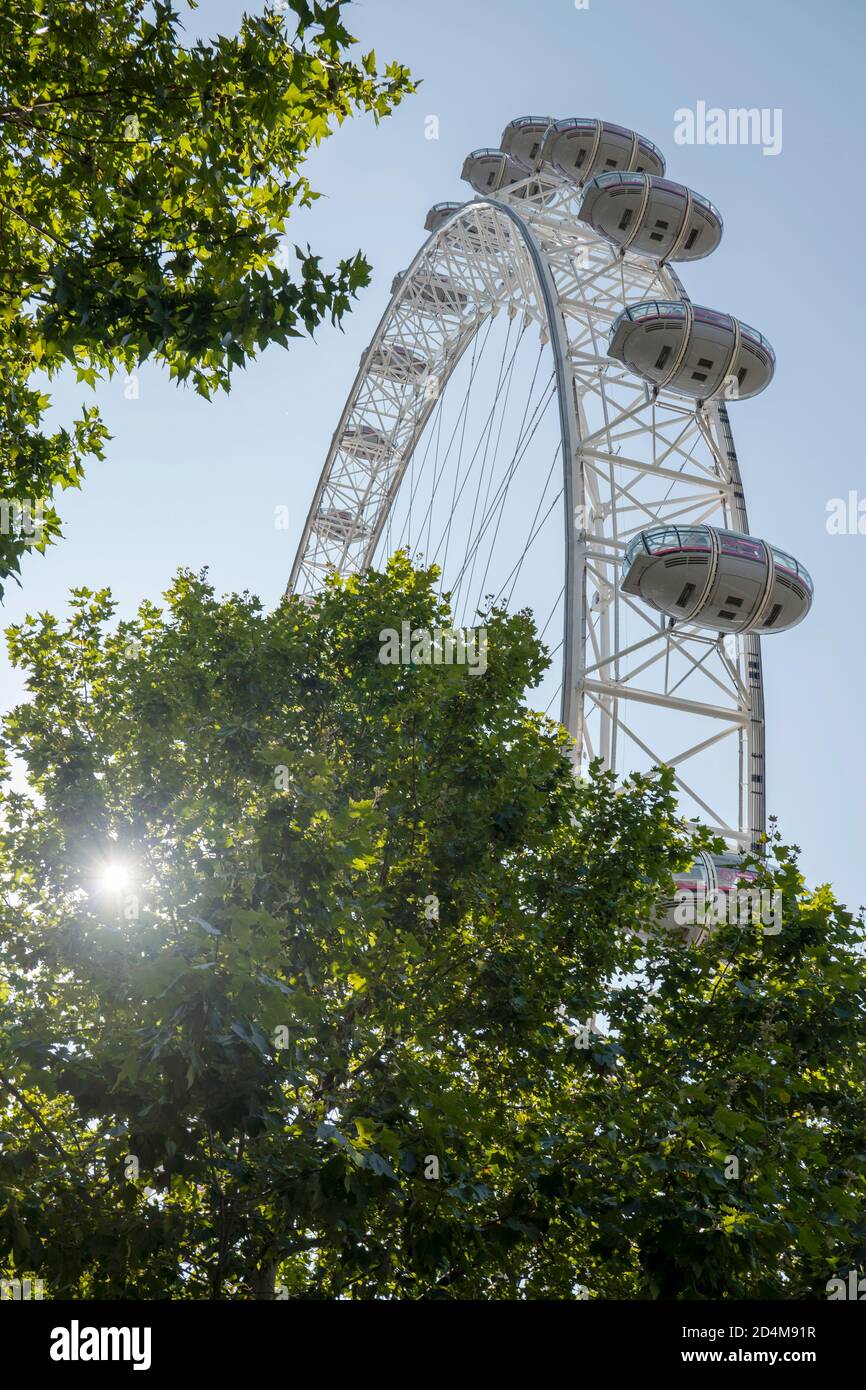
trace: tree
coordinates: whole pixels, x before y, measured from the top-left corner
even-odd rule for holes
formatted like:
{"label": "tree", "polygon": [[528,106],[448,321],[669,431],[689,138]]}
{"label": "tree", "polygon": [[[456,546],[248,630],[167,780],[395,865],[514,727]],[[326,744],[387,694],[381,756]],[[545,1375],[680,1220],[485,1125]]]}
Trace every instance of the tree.
{"label": "tree", "polygon": [[720,925],[698,950],[671,949],[661,941],[650,942],[640,970],[610,993],[607,1006],[609,1036],[603,1047],[605,1073],[588,1074],[570,1123],[580,1168],[564,1186],[567,1207],[581,1217],[573,1248],[582,1255],[588,1285],[601,1297],[826,1299],[829,1280],[866,1264],[866,1112],[864,1108],[866,1000],[862,921],[837,902],[828,886],[809,891],[797,866],[797,852],[774,831],[758,879],[765,895],[778,895],[778,919]]}
{"label": "tree", "polygon": [[50,501],[54,490],[80,485],[87,458],[102,457],[107,434],[93,406],[69,429],[47,430],[48,398],[35,379],[69,367],[91,387],[103,373],[132,372],[148,359],[165,365],[177,381],[189,381],[204,395],[229,387],[232,372],[272,341],[286,346],[291,338],[342,317],[370,269],[360,251],[327,272],[315,254],[296,248],[300,274],[293,276],[280,241],[291,211],[317,197],[303,169],[308,152],[355,111],[385,117],[412,87],[406,68],[390,63],[380,76],[374,54],[351,57],[352,38],[341,21],[345,0],[325,4],[294,0],[257,16],[243,16],[237,35],[183,46],[179,13],[165,0],[0,0],[0,407],[3,427],[0,433],[0,579],[18,572],[23,552],[42,549],[58,535],[59,521]]}
{"label": "tree", "polygon": [[384,572],[332,583],[311,605],[293,597],[269,614],[248,594],[217,600],[203,576],[180,575],[165,602],[115,626],[109,593],[74,592],[70,619],[32,618],[10,632],[11,656],[28,671],[30,700],[6,718],[3,748],[27,783],[3,796],[0,1094],[0,1265],[44,1278],[50,1297],[574,1297],[580,1284],[594,1297],[823,1296],[824,1282],[863,1250],[863,968],[850,918],[825,889],[808,895],[786,848],[762,874],[785,895],[782,933],[726,927],[692,952],[652,926],[659,894],[694,851],[675,814],[671,776],[573,779],[564,733],[523,703],[546,664],[527,613],[487,615],[487,667],[381,663],[384,630],[447,625],[434,571],[416,571],[399,555]]}

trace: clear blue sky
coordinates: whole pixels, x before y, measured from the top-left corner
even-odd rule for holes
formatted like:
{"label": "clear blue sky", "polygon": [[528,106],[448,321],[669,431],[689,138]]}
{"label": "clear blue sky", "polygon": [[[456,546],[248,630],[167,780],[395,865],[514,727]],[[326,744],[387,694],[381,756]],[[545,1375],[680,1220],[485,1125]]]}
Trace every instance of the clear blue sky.
{"label": "clear blue sky", "polygon": [[[178,566],[209,567],[218,590],[250,588],[271,604],[279,598],[328,443],[361,354],[384,307],[393,273],[407,264],[421,243],[423,217],[433,201],[472,196],[458,175],[468,149],[497,142],[507,120],[528,113],[599,116],[641,130],[666,152],[670,174],[709,196],[725,215],[725,237],[716,255],[687,269],[686,284],[694,300],[731,311],[765,332],[777,351],[777,373],[768,392],[731,409],[753,530],[798,555],[814,576],[817,600],[806,623],[764,643],[768,736],[768,801],[789,838],[802,845],[809,877],[830,882],[854,907],[866,899],[863,870],[866,743],[863,732],[864,650],[860,601],[866,573],[866,535],[827,535],[827,502],[854,489],[866,499],[862,438],[864,282],[858,252],[863,233],[862,129],[866,10],[862,0],[727,0],[720,5],[683,0],[592,0],[584,11],[571,0],[423,0],[369,0],[349,6],[349,26],[380,58],[399,57],[423,82],[419,93],[378,129],[366,118],[344,126],[312,159],[308,171],[323,197],[289,227],[294,240],[309,241],[328,263],[362,246],[374,266],[374,280],[340,330],[322,329],[317,340],[266,352],[225,399],[208,404],[152,369],[141,373],[139,400],[126,400],[121,379],[98,388],[96,397],[113,436],[106,462],[92,467],[82,492],[60,499],[66,540],[24,565],[24,591],[8,590],[4,623],[36,609],[63,610],[70,585],[111,586],[124,613],[164,590]],[[775,158],[752,146],[675,146],[674,111],[700,101],[710,106],[782,108],[783,148]],[[186,22],[190,35],[232,30],[243,7],[234,0],[205,0]],[[59,381],[52,392],[60,417],[71,418],[87,388]],[[23,686],[4,656],[0,660],[0,707],[15,703]],[[290,507],[291,530],[274,529],[274,507]],[[427,116],[439,117],[439,140],[425,139]]]}

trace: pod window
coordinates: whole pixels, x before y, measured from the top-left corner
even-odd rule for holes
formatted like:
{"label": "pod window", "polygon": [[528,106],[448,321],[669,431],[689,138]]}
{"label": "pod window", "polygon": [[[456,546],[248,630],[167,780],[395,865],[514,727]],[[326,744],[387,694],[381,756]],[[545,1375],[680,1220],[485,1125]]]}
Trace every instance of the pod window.
{"label": "pod window", "polygon": [[658,370],[662,370],[666,365],[671,355],[672,350],[670,345],[665,345],[661,350],[659,355],[655,363],[655,368]]}

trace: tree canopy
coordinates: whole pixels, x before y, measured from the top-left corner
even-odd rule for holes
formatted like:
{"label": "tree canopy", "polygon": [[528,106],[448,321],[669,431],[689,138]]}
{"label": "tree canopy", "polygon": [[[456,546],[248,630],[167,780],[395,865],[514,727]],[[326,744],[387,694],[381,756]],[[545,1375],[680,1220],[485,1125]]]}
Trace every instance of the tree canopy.
{"label": "tree canopy", "polygon": [[[343,19],[345,0],[325,4],[295,0],[242,19],[237,34],[184,45],[180,12],[163,0],[0,0],[0,501],[5,507],[0,536],[0,580],[19,571],[22,552],[46,547],[60,532],[51,498],[55,490],[80,485],[86,460],[103,457],[107,435],[95,406],[87,407],[70,427],[49,428],[44,383],[64,367],[92,386],[99,376],[157,361],[205,396],[229,386],[231,375],[271,341],[282,345],[328,318],[339,322],[370,268],[359,250],[328,271],[314,252],[296,247],[296,272],[281,253],[281,238],[292,210],[317,198],[303,167],[308,154],[347,117],[362,111],[385,117],[413,86],[405,67],[391,62],[380,73],[374,53],[356,55]],[[44,506],[39,524],[20,525],[23,505]]]}
{"label": "tree canopy", "polygon": [[528,614],[487,614],[487,667],[381,664],[381,630],[448,624],[436,577],[397,555],[385,572],[334,582],[311,604],[292,597],[268,614],[248,593],[217,599],[204,576],[181,573],[160,608],[146,602],[134,619],[116,623],[110,593],[74,592],[69,617],[33,616],[9,633],[11,657],[27,672],[29,699],[5,719],[1,845],[2,941],[0,948],[0,1268],[43,1277],[49,1297],[206,1297],[619,1298],[823,1297],[827,1278],[864,1261],[864,974],[859,925],[828,891],[806,889],[793,850],[776,839],[761,881],[783,894],[782,932],[725,925],[690,951],[653,926],[659,895],[699,841],[678,822],[669,771],[616,783],[609,773],[574,779],[562,730],[527,709],[524,693],[546,664]]}

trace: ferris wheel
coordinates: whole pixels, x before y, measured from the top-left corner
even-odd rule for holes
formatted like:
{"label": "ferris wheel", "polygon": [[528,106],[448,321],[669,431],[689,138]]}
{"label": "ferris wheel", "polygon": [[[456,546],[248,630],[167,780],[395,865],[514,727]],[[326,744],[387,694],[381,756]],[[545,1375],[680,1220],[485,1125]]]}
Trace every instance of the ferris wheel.
{"label": "ferris wheel", "polygon": [[812,579],[794,556],[749,533],[746,501],[728,411],[770,384],[776,359],[765,336],[731,314],[693,305],[672,265],[712,253],[722,237],[722,217],[705,197],[665,177],[665,160],[651,140],[603,120],[524,117],[508,123],[498,149],[477,149],[466,158],[462,176],[476,192],[471,201],[436,203],[424,223],[429,235],[407,270],[399,275],[339,419],[293,564],[288,592],[316,594],[330,572],[357,573],[404,547],[416,560],[439,565],[456,624],[478,624],[491,601],[531,611],[552,658],[551,670],[528,701],[558,717],[572,736],[577,770],[596,758],[619,775],[663,764],[672,767],[684,816],[700,820],[727,841],[732,856],[758,849],[765,830],[765,728],[760,637],[799,623],[811,607]]}

